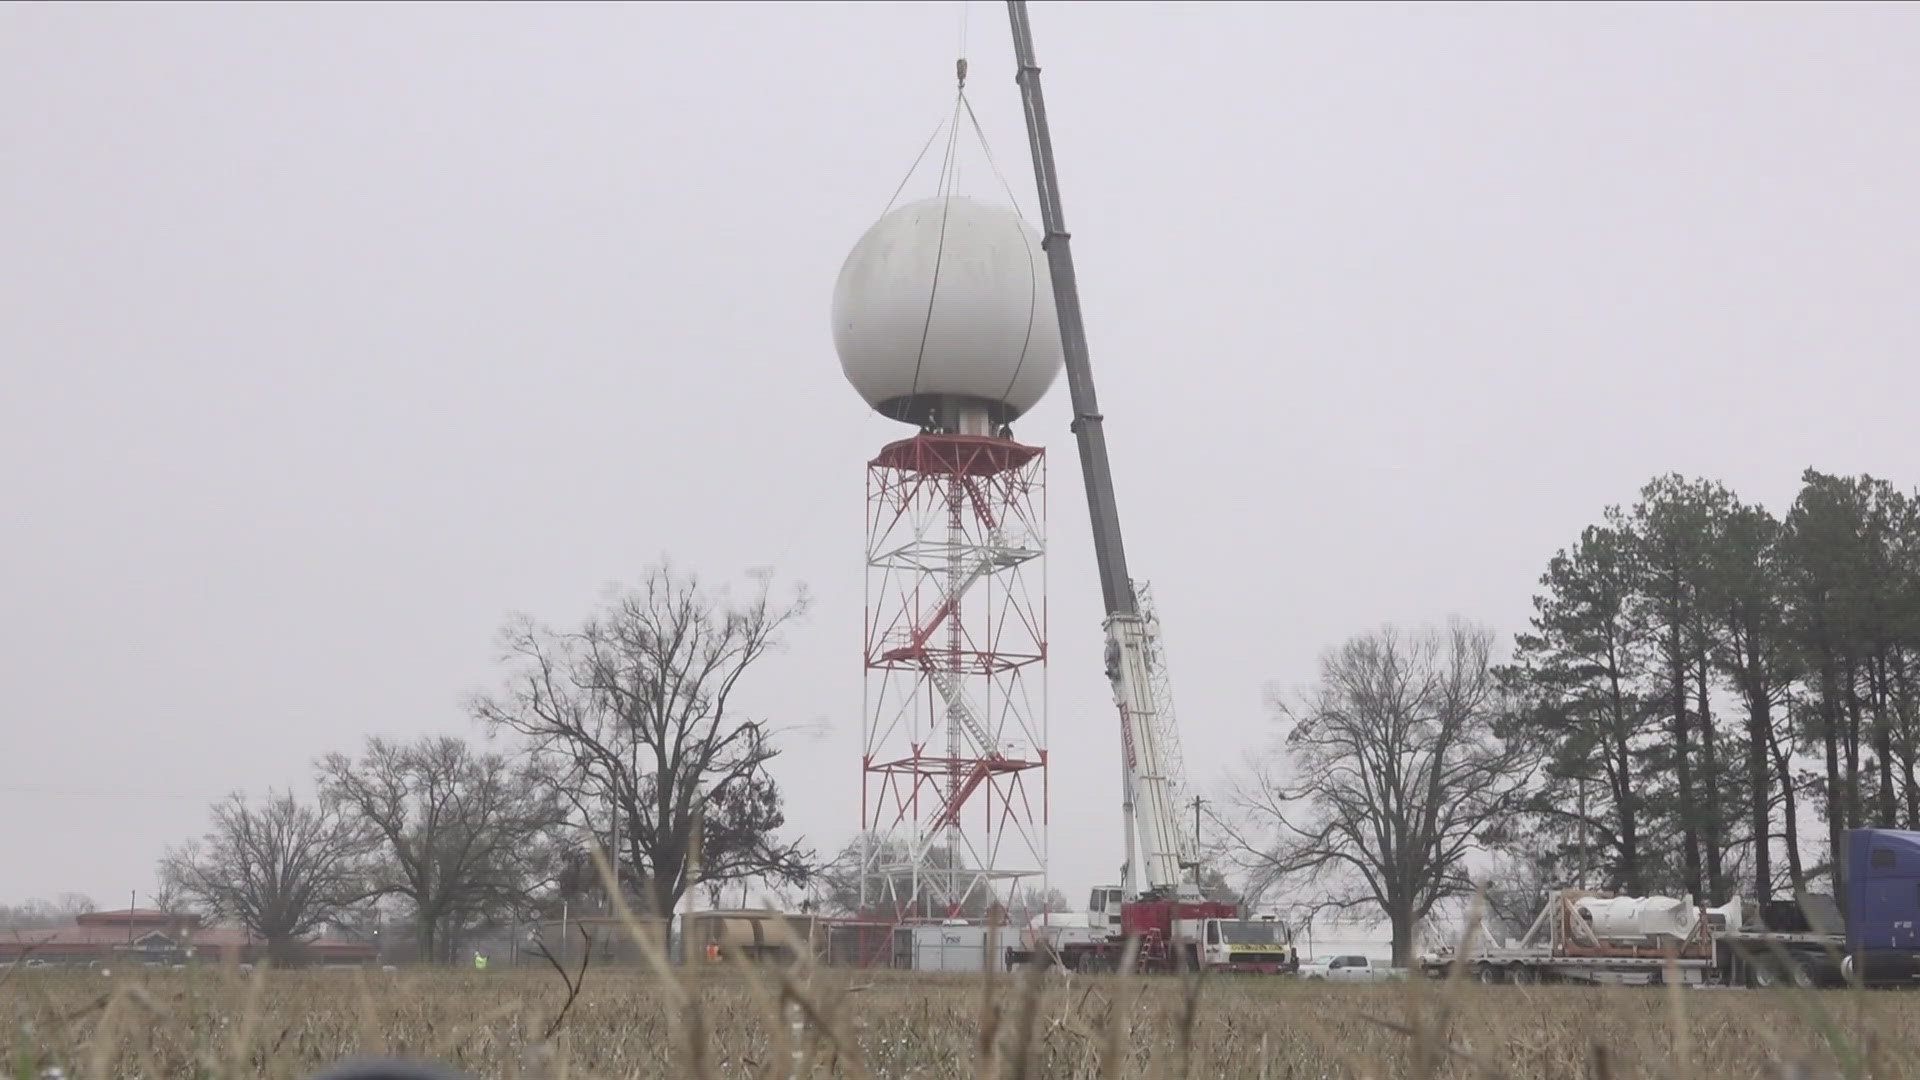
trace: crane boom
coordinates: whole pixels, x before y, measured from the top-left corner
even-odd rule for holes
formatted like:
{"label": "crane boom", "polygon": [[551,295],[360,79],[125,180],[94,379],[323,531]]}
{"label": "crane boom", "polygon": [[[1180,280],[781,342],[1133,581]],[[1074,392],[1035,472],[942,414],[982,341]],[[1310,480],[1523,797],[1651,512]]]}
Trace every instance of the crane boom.
{"label": "crane boom", "polygon": [[1143,619],[1128,571],[1103,426],[1091,370],[1068,232],[1065,226],[1038,65],[1035,60],[1025,0],[1007,0],[1041,215],[1073,413],[1072,429],[1077,440],[1106,615],[1106,670],[1120,718],[1124,758],[1123,792],[1129,836],[1125,876],[1125,893],[1134,895],[1134,835],[1136,831],[1148,889],[1170,895],[1187,890],[1181,875],[1183,846],[1166,767],[1164,729],[1153,689],[1152,668],[1156,655],[1148,622]]}
{"label": "crane boom", "polygon": [[1024,0],[1008,0],[1018,67],[1017,81],[1021,89],[1044,233],[1043,248],[1047,253],[1073,413],[1072,429],[1076,436],[1093,528],[1094,547],[1107,613],[1134,615],[1138,609],[1129,577],[1100,410],[1091,371],[1068,232],[1065,227],[1044,102]]}

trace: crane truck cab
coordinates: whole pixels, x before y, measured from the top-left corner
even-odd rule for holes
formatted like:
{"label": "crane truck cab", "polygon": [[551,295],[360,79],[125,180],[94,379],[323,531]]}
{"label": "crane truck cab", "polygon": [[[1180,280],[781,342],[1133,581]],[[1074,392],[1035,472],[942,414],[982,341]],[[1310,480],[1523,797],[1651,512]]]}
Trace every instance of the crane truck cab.
{"label": "crane truck cab", "polygon": [[1293,945],[1290,927],[1271,914],[1248,919],[1209,918],[1203,926],[1203,963],[1207,968],[1275,974],[1297,972],[1299,965],[1298,955]]}
{"label": "crane truck cab", "polygon": [[1124,890],[1119,885],[1103,885],[1092,888],[1087,911],[1087,926],[1114,935],[1122,933],[1121,911],[1124,900]]}
{"label": "crane truck cab", "polygon": [[1135,965],[1142,972],[1194,970],[1198,968],[1268,974],[1289,973],[1299,966],[1289,926],[1272,915],[1245,918],[1237,906],[1193,897],[1150,893],[1128,901],[1121,886],[1099,886],[1090,895],[1087,923],[1092,940],[1059,942],[1056,955],[1068,969],[1114,970],[1123,958],[1129,938],[1136,940]]}

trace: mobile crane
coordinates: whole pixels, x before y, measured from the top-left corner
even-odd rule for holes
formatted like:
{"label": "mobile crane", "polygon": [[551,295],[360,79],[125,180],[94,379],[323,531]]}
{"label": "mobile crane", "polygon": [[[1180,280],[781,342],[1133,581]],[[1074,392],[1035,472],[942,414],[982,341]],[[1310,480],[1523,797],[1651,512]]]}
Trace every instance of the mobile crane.
{"label": "mobile crane", "polygon": [[1181,785],[1178,744],[1158,620],[1129,576],[1100,409],[1093,382],[1075,274],[1025,0],[1007,0],[1022,98],[1071,403],[1105,609],[1105,669],[1119,716],[1123,758],[1122,795],[1126,845],[1122,889],[1096,888],[1093,915],[1105,936],[1063,944],[1055,951],[1068,968],[1113,967],[1129,938],[1138,939],[1139,962],[1146,969],[1206,965],[1280,971],[1298,965],[1279,923],[1242,921],[1237,905],[1208,901],[1182,871],[1198,867],[1198,855],[1176,822],[1177,791]]}

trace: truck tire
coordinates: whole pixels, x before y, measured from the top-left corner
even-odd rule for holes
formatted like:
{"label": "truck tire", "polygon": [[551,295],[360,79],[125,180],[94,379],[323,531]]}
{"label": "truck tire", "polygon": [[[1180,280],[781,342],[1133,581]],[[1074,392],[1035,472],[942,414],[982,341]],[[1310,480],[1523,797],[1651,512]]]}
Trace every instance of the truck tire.
{"label": "truck tire", "polygon": [[1748,984],[1751,988],[1764,989],[1788,987],[1799,989],[1810,989],[1814,987],[1815,981],[1810,971],[1796,958],[1790,955],[1785,957],[1775,956],[1754,957],[1748,964],[1749,971]]}
{"label": "truck tire", "polygon": [[1539,981],[1537,972],[1529,966],[1522,964],[1512,966],[1510,973],[1510,980],[1513,984],[1521,986],[1533,986]]}
{"label": "truck tire", "polygon": [[1787,961],[1787,980],[1794,988],[1803,990],[1812,989],[1816,986],[1816,981],[1808,967],[1797,958],[1790,955]]}
{"label": "truck tire", "polygon": [[1475,969],[1475,980],[1483,985],[1497,985],[1505,981],[1504,974],[1500,968],[1488,962],[1481,962]]}

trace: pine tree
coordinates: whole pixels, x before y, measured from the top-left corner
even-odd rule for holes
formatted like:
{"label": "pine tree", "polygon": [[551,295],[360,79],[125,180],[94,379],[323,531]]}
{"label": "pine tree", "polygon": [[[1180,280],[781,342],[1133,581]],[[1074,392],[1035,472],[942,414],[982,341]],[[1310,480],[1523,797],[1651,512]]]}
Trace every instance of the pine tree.
{"label": "pine tree", "polygon": [[1727,890],[1723,862],[1726,845],[1722,794],[1730,785],[1720,766],[1720,750],[1711,711],[1707,657],[1715,646],[1716,621],[1710,619],[1702,598],[1713,543],[1716,511],[1729,497],[1719,484],[1686,480],[1676,474],[1656,479],[1643,489],[1631,519],[1637,576],[1631,613],[1655,651],[1659,692],[1670,738],[1664,762],[1671,765],[1674,787],[1671,811],[1681,842],[1681,884],[1691,896],[1722,896]]}
{"label": "pine tree", "polygon": [[[1772,813],[1774,782],[1775,715],[1798,674],[1784,618],[1778,547],[1782,526],[1766,509],[1731,498],[1720,507],[1720,522],[1710,553],[1702,605],[1721,625],[1714,651],[1714,661],[1735,687],[1746,715],[1745,743],[1748,831],[1753,848],[1753,898],[1764,903],[1772,894]],[[1794,891],[1803,892],[1806,886],[1795,834],[1797,815],[1789,795],[1785,841]],[[1777,776],[1782,788],[1791,793],[1794,778],[1788,767]]]}
{"label": "pine tree", "polygon": [[1557,552],[1540,581],[1543,593],[1535,597],[1531,632],[1517,637],[1515,662],[1502,672],[1504,682],[1528,704],[1518,723],[1547,753],[1546,783],[1533,801],[1534,814],[1559,821],[1568,849],[1561,859],[1563,867],[1598,871],[1607,884],[1638,894],[1647,888],[1643,793],[1639,766],[1646,750],[1647,710],[1634,686],[1645,645],[1628,616],[1636,575],[1632,545],[1617,511],[1608,511],[1607,524],[1587,528],[1571,551]]}

